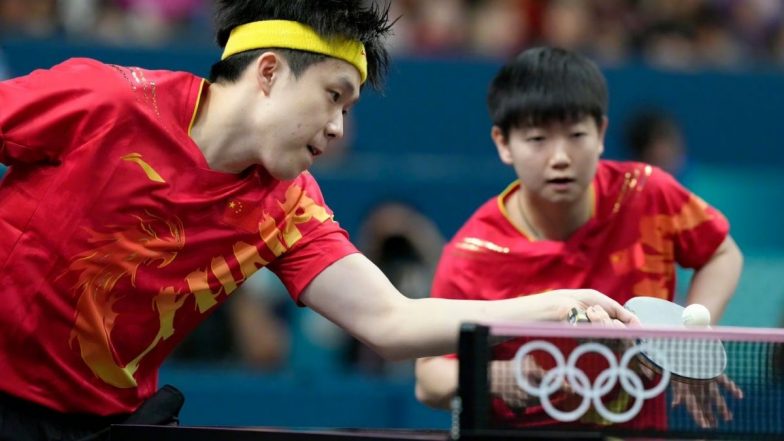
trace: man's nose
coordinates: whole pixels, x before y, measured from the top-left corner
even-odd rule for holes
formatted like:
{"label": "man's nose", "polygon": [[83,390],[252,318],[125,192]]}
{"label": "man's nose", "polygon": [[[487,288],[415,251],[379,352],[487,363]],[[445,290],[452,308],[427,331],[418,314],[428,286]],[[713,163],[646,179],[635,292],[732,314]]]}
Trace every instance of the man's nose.
{"label": "man's nose", "polygon": [[326,129],[326,134],[329,139],[339,139],[343,137],[344,131],[344,116],[341,110],[337,115],[332,118],[327,124]]}

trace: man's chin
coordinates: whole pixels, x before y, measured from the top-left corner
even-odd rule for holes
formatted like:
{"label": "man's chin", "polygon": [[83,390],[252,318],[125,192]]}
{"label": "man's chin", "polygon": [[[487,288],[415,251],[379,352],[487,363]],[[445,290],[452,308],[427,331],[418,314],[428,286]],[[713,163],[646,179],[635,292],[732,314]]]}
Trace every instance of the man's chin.
{"label": "man's chin", "polygon": [[294,179],[307,170],[307,168],[301,169],[292,169],[278,169],[272,170],[268,169],[268,172],[274,179],[282,181],[289,181]]}

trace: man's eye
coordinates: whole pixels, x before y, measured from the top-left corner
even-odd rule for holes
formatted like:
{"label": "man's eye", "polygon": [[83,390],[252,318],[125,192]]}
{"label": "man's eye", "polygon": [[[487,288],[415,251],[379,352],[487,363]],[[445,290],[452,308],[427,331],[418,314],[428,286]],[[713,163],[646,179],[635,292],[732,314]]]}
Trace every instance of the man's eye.
{"label": "man's eye", "polygon": [[526,141],[529,142],[540,142],[544,141],[545,137],[543,136],[533,136],[526,138]]}
{"label": "man's eye", "polygon": [[334,102],[340,101],[339,100],[342,95],[338,92],[334,91],[330,91],[331,96]]}
{"label": "man's eye", "polygon": [[586,136],[586,132],[575,132],[570,135],[574,138],[580,138]]}

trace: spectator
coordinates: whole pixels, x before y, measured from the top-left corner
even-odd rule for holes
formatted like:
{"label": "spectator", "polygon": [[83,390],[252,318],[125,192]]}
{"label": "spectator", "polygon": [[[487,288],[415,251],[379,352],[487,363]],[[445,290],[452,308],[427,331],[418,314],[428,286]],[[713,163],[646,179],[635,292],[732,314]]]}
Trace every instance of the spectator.
{"label": "spectator", "polygon": [[458,53],[463,48],[467,41],[467,36],[468,11],[463,0],[431,0],[424,2],[417,2],[417,8],[414,17],[416,21],[415,29],[415,47],[418,52],[424,54],[435,54]]}
{"label": "spectator", "polygon": [[57,17],[56,0],[2,0],[0,3],[0,34],[19,36],[27,36],[41,38],[52,37],[57,31]]}
{"label": "spectator", "polygon": [[[427,298],[429,294],[434,272],[444,244],[444,240],[436,225],[426,216],[407,204],[396,202],[387,202],[381,204],[371,211],[361,227],[358,239],[360,247],[370,260],[374,262],[390,280],[402,293],[411,298]],[[353,338],[348,346],[349,363],[356,366],[362,372],[379,375],[410,376],[413,372],[412,361],[398,362],[389,362],[384,360],[367,347]]]}
{"label": "spectator", "polygon": [[656,166],[668,172],[682,181],[686,166],[686,147],[681,128],[672,116],[661,110],[649,109],[640,112],[632,117],[627,124],[625,130],[625,144],[630,151],[632,160],[643,162]]}
{"label": "spectator", "polygon": [[576,0],[553,0],[548,2],[544,12],[542,29],[543,33],[543,39],[549,45],[575,50],[586,50],[592,39],[594,26],[592,24],[593,17],[591,5],[587,2]]}
{"label": "spectator", "polygon": [[729,29],[725,26],[721,12],[717,8],[705,6],[695,19],[695,52],[700,56],[699,63],[705,66],[727,68],[740,65],[744,57],[738,40],[734,38]]}
{"label": "spectator", "polygon": [[470,50],[477,55],[505,58],[519,51],[529,39],[531,35],[531,31],[527,13],[528,1],[510,0],[489,0],[476,3],[471,20]]}
{"label": "spectator", "polygon": [[[545,0],[392,0],[390,16],[400,18],[389,47],[397,54],[458,56],[467,54],[503,58],[533,42],[579,50],[606,64],[616,64],[640,57],[657,66],[678,70],[704,67],[731,69],[753,62],[779,62],[782,52],[777,41],[784,25],[784,8],[779,0]],[[212,2],[207,0],[4,0],[0,4],[0,30],[7,34],[50,38],[63,32],[68,36],[127,45],[158,45],[178,41],[207,45],[205,28]],[[385,4],[388,0],[367,0]]]}

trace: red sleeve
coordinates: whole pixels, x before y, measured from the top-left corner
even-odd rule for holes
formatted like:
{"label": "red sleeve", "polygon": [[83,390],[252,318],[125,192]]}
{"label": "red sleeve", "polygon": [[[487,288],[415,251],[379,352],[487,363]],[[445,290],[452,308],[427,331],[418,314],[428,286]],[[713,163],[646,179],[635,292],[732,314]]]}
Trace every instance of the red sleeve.
{"label": "red sleeve", "polygon": [[686,268],[699,268],[705,265],[728,235],[729,231],[729,223],[723,214],[689,191],[680,184],[670,175],[659,169],[654,169],[651,178],[651,183],[655,185],[657,190],[656,201],[661,213],[670,217],[671,232],[673,239],[675,258],[678,264]]}
{"label": "red sleeve", "polygon": [[312,176],[306,172],[298,178],[296,184],[301,185],[307,198],[311,199],[307,205],[316,206],[319,210],[323,209],[328,215],[328,219],[321,221],[315,217],[306,223],[297,225],[303,237],[291,248],[269,265],[269,269],[275,273],[286,287],[293,299],[301,305],[299,298],[302,292],[319,273],[338,260],[350,254],[357,253],[357,249],[350,241],[347,233],[333,218],[333,213],[326,205],[319,188]]}
{"label": "red sleeve", "polygon": [[92,60],[74,59],[47,70],[37,70],[28,75],[0,82],[0,162],[11,165],[17,162],[28,163],[57,161],[67,148],[78,144],[77,138],[86,138],[103,124],[95,119],[87,118],[86,115],[102,115],[101,122],[108,113],[106,107],[111,105],[114,97],[106,93],[102,87],[108,83],[111,76],[106,75],[110,67]]}
{"label": "red sleeve", "polygon": [[359,252],[349,240],[347,233],[334,223],[334,227],[323,223],[317,231],[313,231],[308,238],[304,238],[281,258],[270,264],[270,268],[281,280],[294,300],[301,305],[299,298],[302,292],[319,273],[338,260],[350,254]]}

